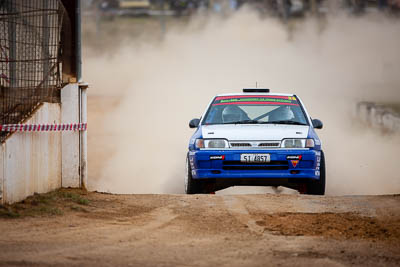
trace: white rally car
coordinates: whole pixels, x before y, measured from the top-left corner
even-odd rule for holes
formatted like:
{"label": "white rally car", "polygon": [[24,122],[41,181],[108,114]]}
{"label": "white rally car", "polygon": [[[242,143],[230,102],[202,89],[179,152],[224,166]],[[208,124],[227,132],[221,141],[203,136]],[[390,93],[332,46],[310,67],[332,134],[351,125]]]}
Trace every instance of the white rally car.
{"label": "white rally car", "polygon": [[225,94],[214,97],[201,119],[194,119],[190,121],[189,126],[197,129],[190,140],[186,163],[185,188],[187,194],[208,193],[235,185],[284,186],[297,190],[301,193],[319,195],[325,195],[325,161],[320,140],[314,129],[322,129],[323,125],[321,121],[316,119],[311,119],[299,97],[292,94],[284,94],[270,93],[268,89],[243,89],[243,93]]}

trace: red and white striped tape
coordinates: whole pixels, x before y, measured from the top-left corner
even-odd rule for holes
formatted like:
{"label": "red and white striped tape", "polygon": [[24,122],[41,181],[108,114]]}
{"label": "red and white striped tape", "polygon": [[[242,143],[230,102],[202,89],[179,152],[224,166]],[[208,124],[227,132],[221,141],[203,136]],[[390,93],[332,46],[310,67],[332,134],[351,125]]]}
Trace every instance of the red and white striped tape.
{"label": "red and white striped tape", "polygon": [[86,131],[87,129],[87,123],[78,123],[76,124],[12,124],[0,125],[0,131],[14,132],[17,131],[21,132],[30,131]]}

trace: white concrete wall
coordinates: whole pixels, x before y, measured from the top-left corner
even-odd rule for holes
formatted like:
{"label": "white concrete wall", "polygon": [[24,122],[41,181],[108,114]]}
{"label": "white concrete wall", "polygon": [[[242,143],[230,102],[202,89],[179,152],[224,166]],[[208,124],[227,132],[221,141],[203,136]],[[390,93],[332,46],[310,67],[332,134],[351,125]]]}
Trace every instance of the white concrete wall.
{"label": "white concrete wall", "polygon": [[[35,193],[44,193],[61,187],[61,151],[61,132],[52,132],[17,132],[13,134],[1,145],[0,158],[0,183],[2,179],[3,189],[2,203],[13,203],[25,199],[26,197]],[[44,103],[39,108],[25,124],[61,123],[61,109],[60,104],[48,103]]]}
{"label": "white concrete wall", "polygon": [[0,203],[2,203],[3,195],[3,188],[4,182],[3,184],[4,178],[4,159],[5,145],[0,143]]}
{"label": "white concrete wall", "polygon": [[[22,200],[35,193],[42,193],[51,191],[61,187],[81,187],[80,162],[81,162],[81,140],[79,131],[47,132],[16,132],[9,136],[5,142],[0,145],[0,203],[13,203]],[[47,103],[42,104],[25,124],[41,124],[80,123],[81,115],[79,84],[69,84],[61,90],[61,104]]]}
{"label": "white concrete wall", "polygon": [[[62,133],[62,187],[81,187],[80,174],[80,140],[78,131],[66,131]],[[79,113],[80,113],[79,96],[79,87],[77,83],[72,83],[65,86],[61,91],[61,104],[62,102],[61,119],[61,123],[79,123],[80,118]]]}

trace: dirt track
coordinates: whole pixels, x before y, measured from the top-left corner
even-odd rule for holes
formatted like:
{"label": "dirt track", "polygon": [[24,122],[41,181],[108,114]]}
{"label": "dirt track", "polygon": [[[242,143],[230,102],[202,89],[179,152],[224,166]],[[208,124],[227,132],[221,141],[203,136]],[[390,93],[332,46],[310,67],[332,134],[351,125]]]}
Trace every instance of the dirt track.
{"label": "dirt track", "polygon": [[[0,265],[19,266],[23,265],[108,266],[126,265],[133,266],[266,266],[270,265],[295,266],[323,265],[330,266],[356,265],[361,266],[400,266],[400,196],[318,197],[295,195],[146,195],[114,195],[76,191],[63,191],[78,194],[89,201],[87,205],[71,204],[67,201],[59,201],[54,204],[63,215],[24,217],[13,219],[0,219]],[[28,200],[24,207],[41,204]]]}

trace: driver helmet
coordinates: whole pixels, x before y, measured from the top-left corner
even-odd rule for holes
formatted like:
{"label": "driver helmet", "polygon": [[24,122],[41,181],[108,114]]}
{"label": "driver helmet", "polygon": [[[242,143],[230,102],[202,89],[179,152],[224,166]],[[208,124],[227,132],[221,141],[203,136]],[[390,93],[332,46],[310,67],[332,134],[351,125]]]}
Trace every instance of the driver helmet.
{"label": "driver helmet", "polygon": [[228,105],[230,106],[226,106],[222,112],[222,119],[224,123],[237,122],[241,120],[241,116],[243,111],[238,107],[233,105]]}
{"label": "driver helmet", "polygon": [[283,107],[282,107],[273,112],[269,118],[269,121],[274,121],[289,120],[293,119],[295,117],[293,112],[289,106],[285,106]]}

